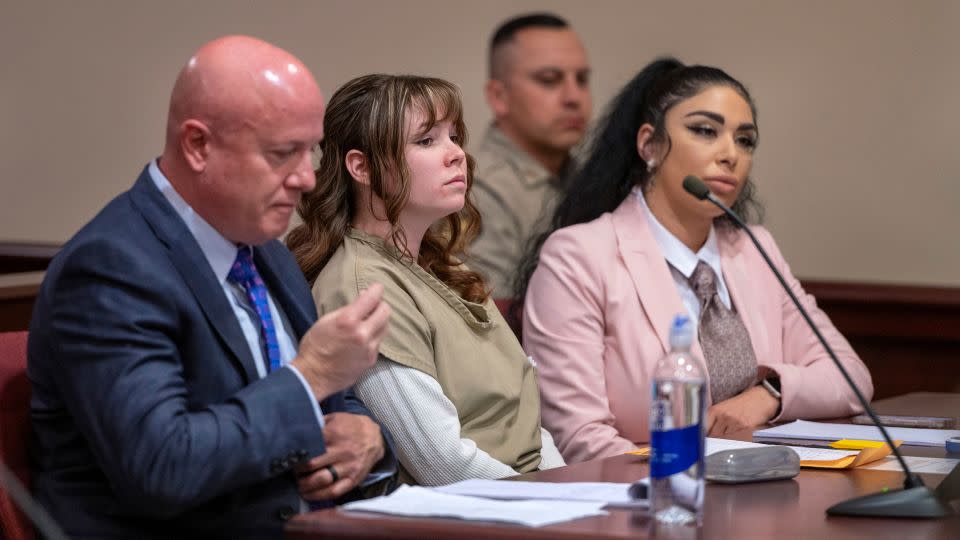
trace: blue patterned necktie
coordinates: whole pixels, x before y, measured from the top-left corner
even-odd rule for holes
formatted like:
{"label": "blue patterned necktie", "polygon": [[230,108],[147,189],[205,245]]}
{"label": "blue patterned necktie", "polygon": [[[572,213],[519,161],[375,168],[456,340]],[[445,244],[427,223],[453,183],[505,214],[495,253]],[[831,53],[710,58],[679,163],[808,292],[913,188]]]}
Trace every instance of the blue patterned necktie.
{"label": "blue patterned necktie", "polygon": [[258,317],[261,334],[266,347],[266,359],[268,359],[268,373],[281,368],[280,351],[275,326],[270,312],[266,287],[254,264],[252,257],[252,249],[247,246],[241,246],[238,251],[237,256],[228,275],[228,279],[243,288],[249,301],[254,309]]}

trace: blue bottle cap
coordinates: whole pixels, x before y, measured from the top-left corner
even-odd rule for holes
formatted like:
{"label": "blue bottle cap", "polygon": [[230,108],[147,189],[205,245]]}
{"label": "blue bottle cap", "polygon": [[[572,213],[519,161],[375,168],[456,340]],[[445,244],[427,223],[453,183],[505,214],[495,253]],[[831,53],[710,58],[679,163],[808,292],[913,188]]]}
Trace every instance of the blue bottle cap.
{"label": "blue bottle cap", "polygon": [[954,437],[946,440],[946,451],[949,453],[960,453],[960,437]]}
{"label": "blue bottle cap", "polygon": [[679,350],[689,350],[693,340],[694,328],[690,318],[687,315],[679,314],[674,317],[671,327],[669,337],[669,342],[672,349]]}

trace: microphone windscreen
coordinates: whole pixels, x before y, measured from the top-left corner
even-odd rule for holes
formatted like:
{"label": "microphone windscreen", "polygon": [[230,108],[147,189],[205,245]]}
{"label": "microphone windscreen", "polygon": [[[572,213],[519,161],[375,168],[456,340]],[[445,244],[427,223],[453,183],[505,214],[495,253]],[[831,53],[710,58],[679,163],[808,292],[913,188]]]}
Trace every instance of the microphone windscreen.
{"label": "microphone windscreen", "polygon": [[689,193],[698,199],[705,200],[710,194],[709,188],[703,183],[701,179],[693,175],[689,175],[684,178],[682,184],[684,189]]}

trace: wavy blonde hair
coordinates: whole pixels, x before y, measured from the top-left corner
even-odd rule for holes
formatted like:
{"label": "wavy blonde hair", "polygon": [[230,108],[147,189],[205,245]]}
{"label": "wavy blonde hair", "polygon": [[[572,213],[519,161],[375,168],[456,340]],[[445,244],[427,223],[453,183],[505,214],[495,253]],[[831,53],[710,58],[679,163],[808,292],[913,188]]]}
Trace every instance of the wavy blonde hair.
{"label": "wavy blonde hair", "polygon": [[[467,139],[460,93],[456,86],[442,79],[407,75],[372,74],[353,79],[336,91],[330,100],[324,119],[324,138],[319,147],[321,155],[316,173],[317,187],[301,199],[297,210],[303,222],[287,235],[286,241],[308,281],[313,284],[323,267],[340,245],[357,212],[359,201],[358,186],[346,168],[345,157],[350,150],[361,151],[370,164],[370,191],[383,201],[387,220],[391,226],[390,240],[402,250],[406,250],[405,233],[399,222],[400,213],[407,204],[412,179],[405,157],[407,115],[414,110],[423,112],[428,129],[441,121],[451,120],[465,147]],[[467,194],[463,209],[438,221],[425,234],[415,261],[470,302],[484,302],[489,295],[481,275],[462,267],[462,259],[466,247],[480,230],[480,215],[471,201],[470,192],[474,178],[475,160],[467,153]],[[414,254],[404,252],[403,256],[414,259]],[[373,212],[373,198],[369,209]]]}

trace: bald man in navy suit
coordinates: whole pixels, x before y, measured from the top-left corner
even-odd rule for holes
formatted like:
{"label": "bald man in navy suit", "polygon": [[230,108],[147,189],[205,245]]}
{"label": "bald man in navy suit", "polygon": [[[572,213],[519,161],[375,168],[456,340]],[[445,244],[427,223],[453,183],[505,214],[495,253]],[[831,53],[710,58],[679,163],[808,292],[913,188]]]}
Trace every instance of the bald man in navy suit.
{"label": "bald man in navy suit", "polygon": [[28,371],[33,387],[31,410],[36,445],[35,492],[71,537],[165,538],[201,535],[223,537],[280,535],[284,521],[310,504],[329,505],[366,487],[389,482],[397,467],[388,437],[348,387],[373,363],[390,314],[376,284],[353,303],[318,320],[308,285],[290,253],[276,239],[285,231],[301,195],[315,186],[310,154],[323,135],[323,98],[310,71],[290,53],[252,37],[230,36],[203,45],[182,70],[172,92],[164,152],[147,165],[131,189],[113,200],[66,244],[49,268],[35,307],[28,344]]}

